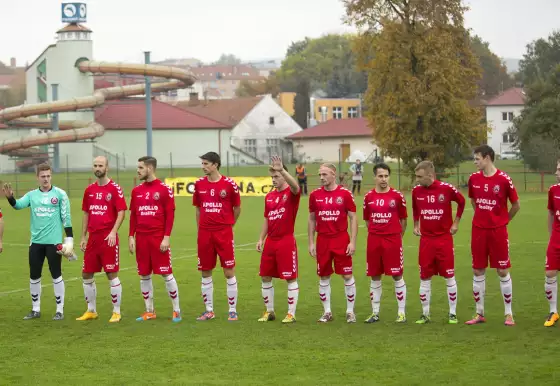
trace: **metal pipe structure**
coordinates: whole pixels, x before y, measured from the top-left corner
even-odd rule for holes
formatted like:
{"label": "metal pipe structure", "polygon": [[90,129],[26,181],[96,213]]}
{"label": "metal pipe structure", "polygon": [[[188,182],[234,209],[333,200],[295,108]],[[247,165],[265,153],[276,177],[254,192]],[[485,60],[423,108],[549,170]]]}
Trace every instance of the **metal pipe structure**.
{"label": "metal pipe structure", "polygon": [[[147,76],[145,77],[146,91],[145,97],[146,99],[146,139],[147,149],[146,156],[152,156],[152,117],[151,84],[151,79]],[[150,52],[146,50],[145,55],[145,64],[150,64]]]}
{"label": "metal pipe structure", "polygon": [[[145,94],[146,84],[139,84],[98,89],[90,96],[33,104],[22,105],[0,110],[0,122],[7,122],[10,126],[25,127],[51,127],[52,119],[26,118],[39,115],[73,111],[84,109],[91,109],[101,105],[107,100],[117,99],[128,96]],[[100,62],[84,60],[76,64],[78,70],[84,73],[110,73],[161,77],[175,80],[151,84],[151,92],[158,92],[189,87],[196,82],[196,78],[190,71],[179,68],[159,65]],[[41,134],[9,139],[0,142],[0,154],[6,154],[17,150],[35,146],[87,140],[102,136],[105,130],[103,126],[93,121],[89,122],[75,120],[71,121],[58,121],[59,130]]]}

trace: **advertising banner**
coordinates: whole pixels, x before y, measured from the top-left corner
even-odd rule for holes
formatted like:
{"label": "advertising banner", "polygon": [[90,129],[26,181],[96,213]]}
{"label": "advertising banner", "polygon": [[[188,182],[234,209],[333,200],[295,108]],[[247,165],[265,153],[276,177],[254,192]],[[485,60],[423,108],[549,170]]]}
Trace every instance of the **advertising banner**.
{"label": "advertising banner", "polygon": [[[273,189],[271,177],[230,177],[239,187],[241,197],[242,196],[264,196]],[[192,197],[195,182],[200,178],[198,177],[177,177],[173,178],[166,178],[165,183],[173,189],[175,196],[185,196]]]}

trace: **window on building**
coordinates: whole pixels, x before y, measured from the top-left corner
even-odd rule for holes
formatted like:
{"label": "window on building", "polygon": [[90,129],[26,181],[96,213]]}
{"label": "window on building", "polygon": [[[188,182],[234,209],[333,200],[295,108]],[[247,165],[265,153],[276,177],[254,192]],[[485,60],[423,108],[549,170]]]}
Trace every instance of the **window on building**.
{"label": "window on building", "polygon": [[348,118],[357,118],[358,116],[358,108],[354,106],[348,108]]}
{"label": "window on building", "polygon": [[266,141],[267,147],[267,151],[269,155],[270,156],[275,155],[279,155],[279,142],[277,138],[272,138],[274,139],[267,139]]}
{"label": "window on building", "polygon": [[244,151],[250,154],[255,155],[256,155],[256,139],[244,139]]}
{"label": "window on building", "polygon": [[337,107],[333,107],[333,119],[342,119],[342,107],[338,106]]}
{"label": "window on building", "polygon": [[275,118],[272,116],[270,116],[269,119],[269,123],[270,125],[274,125],[275,123]]}
{"label": "window on building", "polygon": [[508,112],[508,119],[510,122],[513,121],[514,117],[514,113],[512,112]]}
{"label": "window on building", "polygon": [[514,117],[514,113],[512,112],[502,112],[502,121],[513,121]]}
{"label": "window on building", "polygon": [[503,143],[513,143],[514,141],[514,135],[510,133],[504,133],[502,137]]}

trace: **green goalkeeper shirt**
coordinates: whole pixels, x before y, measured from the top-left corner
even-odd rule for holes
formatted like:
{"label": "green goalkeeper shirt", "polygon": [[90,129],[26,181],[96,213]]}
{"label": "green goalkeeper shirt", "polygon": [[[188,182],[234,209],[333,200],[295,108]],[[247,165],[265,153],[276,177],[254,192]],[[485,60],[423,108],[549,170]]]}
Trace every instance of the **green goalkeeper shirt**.
{"label": "green goalkeeper shirt", "polygon": [[57,187],[53,186],[47,193],[37,189],[28,192],[24,196],[17,200],[13,207],[18,210],[30,207],[31,235],[31,243],[42,244],[57,244],[63,242],[63,228],[72,227],[70,205],[68,197],[65,191]]}

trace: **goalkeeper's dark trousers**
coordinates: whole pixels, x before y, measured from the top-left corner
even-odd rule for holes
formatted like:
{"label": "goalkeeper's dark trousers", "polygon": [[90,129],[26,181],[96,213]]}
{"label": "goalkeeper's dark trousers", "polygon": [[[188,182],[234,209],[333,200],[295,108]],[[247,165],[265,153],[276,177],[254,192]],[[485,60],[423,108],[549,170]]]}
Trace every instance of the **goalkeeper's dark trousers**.
{"label": "goalkeeper's dark trousers", "polygon": [[42,270],[45,258],[46,256],[48,263],[50,272],[53,279],[60,277],[62,275],[61,268],[62,256],[57,253],[56,245],[50,244],[38,244],[32,243],[29,248],[29,256],[30,278],[32,280],[38,280],[42,275]]}

